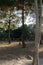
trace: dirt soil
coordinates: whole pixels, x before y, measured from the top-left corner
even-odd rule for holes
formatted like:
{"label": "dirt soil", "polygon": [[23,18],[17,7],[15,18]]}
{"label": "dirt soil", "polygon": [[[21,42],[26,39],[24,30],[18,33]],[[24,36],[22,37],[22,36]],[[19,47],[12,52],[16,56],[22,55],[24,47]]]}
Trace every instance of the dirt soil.
{"label": "dirt soil", "polygon": [[[34,50],[34,42],[33,44],[31,43],[26,43],[26,48],[22,48],[22,42],[20,46],[19,43],[19,42],[12,42],[11,44],[5,43],[0,44],[0,65],[9,65],[10,62],[10,65],[28,65],[28,62],[30,62],[30,61],[27,60],[30,60],[30,56],[32,59],[34,52],[33,54]],[[43,45],[40,45],[39,52],[39,53],[40,56],[38,57],[43,58]],[[31,62],[32,63],[32,60]],[[24,63],[26,64],[23,64]],[[30,65],[30,64],[29,63],[29,65]]]}

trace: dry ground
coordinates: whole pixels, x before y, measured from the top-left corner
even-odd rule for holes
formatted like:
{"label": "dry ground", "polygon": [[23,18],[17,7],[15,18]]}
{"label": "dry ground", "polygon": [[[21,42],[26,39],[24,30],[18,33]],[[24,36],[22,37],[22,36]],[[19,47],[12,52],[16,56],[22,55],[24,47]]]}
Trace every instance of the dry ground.
{"label": "dry ground", "polygon": [[[11,44],[5,43],[1,43],[0,46],[0,65],[29,65],[27,64],[31,65],[28,63],[32,62],[31,63],[33,62],[29,60],[32,59],[34,58],[32,58],[34,53],[33,54],[34,50],[34,43],[28,43],[30,42],[26,43],[26,48],[22,48],[22,45],[19,45],[19,42],[12,42]],[[40,58],[43,58],[43,45],[41,45],[39,49]],[[31,58],[31,56],[32,56],[32,57]]]}

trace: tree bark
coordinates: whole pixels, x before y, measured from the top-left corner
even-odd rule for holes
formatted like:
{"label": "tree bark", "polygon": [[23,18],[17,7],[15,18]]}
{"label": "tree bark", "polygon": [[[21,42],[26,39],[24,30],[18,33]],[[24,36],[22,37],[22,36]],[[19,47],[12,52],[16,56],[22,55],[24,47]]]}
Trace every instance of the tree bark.
{"label": "tree bark", "polygon": [[39,49],[40,37],[40,27],[39,18],[38,9],[38,5],[37,0],[34,0],[35,4],[35,8],[36,18],[36,23],[35,36],[35,41],[34,54],[33,61],[33,65],[39,65]]}
{"label": "tree bark", "polygon": [[42,0],[38,0],[40,1],[40,8],[39,13],[39,17],[40,29],[40,44],[42,44],[41,35],[41,30],[42,18],[42,6],[41,8],[42,4]]}
{"label": "tree bark", "polygon": [[[23,5],[22,8],[22,48],[25,48],[26,45],[24,41],[24,7]],[[23,4],[24,6],[24,1],[23,0]]]}
{"label": "tree bark", "polygon": [[8,25],[9,33],[9,45],[11,43],[10,36],[10,19],[9,21],[9,27]]}
{"label": "tree bark", "polygon": [[10,21],[11,12],[10,10],[9,20],[9,24],[8,28],[9,32],[9,44],[11,44],[10,33],[10,23],[11,19]]}

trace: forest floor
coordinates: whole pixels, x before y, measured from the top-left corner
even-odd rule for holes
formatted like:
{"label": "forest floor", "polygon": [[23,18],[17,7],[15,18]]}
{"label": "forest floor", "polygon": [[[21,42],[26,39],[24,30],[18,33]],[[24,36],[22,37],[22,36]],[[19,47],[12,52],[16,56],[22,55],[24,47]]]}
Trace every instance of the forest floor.
{"label": "forest floor", "polygon": [[[34,43],[32,43],[26,42],[25,45],[26,43],[26,48],[22,48],[22,42],[20,46],[19,43],[20,42],[12,42],[11,44],[5,43],[0,43],[0,65],[32,65],[34,52]],[[43,63],[43,43],[41,46],[40,44],[39,51],[39,56],[40,60],[38,61],[40,61],[40,65],[42,65]]]}

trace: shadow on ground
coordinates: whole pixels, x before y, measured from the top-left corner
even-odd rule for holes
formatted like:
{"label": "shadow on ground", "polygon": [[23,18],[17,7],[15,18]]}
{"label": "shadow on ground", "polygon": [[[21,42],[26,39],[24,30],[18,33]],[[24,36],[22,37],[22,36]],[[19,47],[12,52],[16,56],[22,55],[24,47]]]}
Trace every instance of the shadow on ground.
{"label": "shadow on ground", "polygon": [[[0,47],[0,60],[10,60],[14,59],[18,60],[18,58],[22,58],[21,59],[25,57],[28,59],[30,59],[30,55],[33,56],[34,44],[26,44],[26,48],[22,48],[21,44],[20,47],[18,43],[16,46],[12,46],[8,47],[4,46],[6,47]],[[16,41],[15,43],[17,43]]]}

